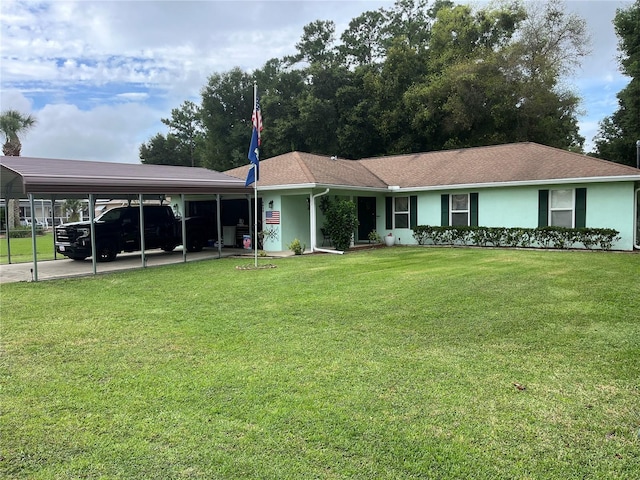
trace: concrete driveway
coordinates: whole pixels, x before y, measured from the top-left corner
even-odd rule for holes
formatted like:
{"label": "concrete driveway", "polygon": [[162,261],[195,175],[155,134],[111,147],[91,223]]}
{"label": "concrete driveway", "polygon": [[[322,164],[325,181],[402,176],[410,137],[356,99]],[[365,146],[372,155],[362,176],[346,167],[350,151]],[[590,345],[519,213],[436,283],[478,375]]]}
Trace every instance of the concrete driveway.
{"label": "concrete driveway", "polygon": [[[62,257],[56,260],[38,261],[37,265],[38,281],[60,278],[93,275],[93,270],[91,258],[83,261],[77,261]],[[25,281],[29,282],[34,280],[33,262],[26,263],[4,264],[0,265],[0,284]],[[113,262],[97,263],[97,273],[104,273],[114,271],[142,268],[141,252],[119,254]],[[152,267],[160,265],[183,263],[183,253],[180,246],[174,252],[165,252],[157,250],[146,252],[147,267]],[[218,259],[219,257],[218,249],[205,249],[200,252],[187,253],[187,262]],[[253,253],[242,249],[235,249],[223,248],[222,257],[240,256],[253,258]]]}

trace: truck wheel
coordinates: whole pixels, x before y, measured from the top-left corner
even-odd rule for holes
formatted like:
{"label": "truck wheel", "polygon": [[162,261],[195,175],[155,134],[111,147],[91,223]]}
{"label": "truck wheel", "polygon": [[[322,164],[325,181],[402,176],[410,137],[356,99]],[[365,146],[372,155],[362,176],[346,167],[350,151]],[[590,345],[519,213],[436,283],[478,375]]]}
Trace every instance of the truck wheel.
{"label": "truck wheel", "polygon": [[204,242],[202,239],[198,238],[194,238],[187,242],[188,243],[187,247],[187,251],[192,252],[197,252],[202,250],[204,246]]}
{"label": "truck wheel", "polygon": [[102,245],[98,245],[97,250],[97,260],[101,262],[109,262],[113,261],[116,257],[118,252],[115,247],[112,243],[107,243]]}

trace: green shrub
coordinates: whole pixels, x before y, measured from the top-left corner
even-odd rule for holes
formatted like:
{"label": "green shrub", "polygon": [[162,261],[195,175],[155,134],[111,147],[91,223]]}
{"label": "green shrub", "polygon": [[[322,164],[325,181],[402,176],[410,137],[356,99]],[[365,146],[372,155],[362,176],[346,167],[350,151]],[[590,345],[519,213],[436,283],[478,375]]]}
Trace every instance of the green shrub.
{"label": "green shrub", "polygon": [[382,238],[381,237],[375,229],[368,234],[368,238],[370,242],[375,243],[380,243],[382,242]]}
{"label": "green shrub", "polygon": [[324,227],[331,239],[335,248],[344,251],[348,249],[351,244],[353,235],[359,223],[357,219],[356,206],[354,202],[346,200],[336,199],[327,203],[326,208],[326,219]]}
{"label": "green shrub", "polygon": [[[9,230],[9,238],[29,238],[32,234],[32,230],[30,226],[21,226]],[[44,235],[44,229],[38,225],[36,228],[36,235]]]}
{"label": "green shrub", "polygon": [[619,232],[613,229],[591,228],[576,229],[560,227],[525,228],[517,227],[511,228],[499,227],[435,226],[421,225],[413,228],[413,236],[419,245],[433,244],[438,245],[469,245],[502,247],[532,247],[566,249],[582,244],[584,248],[591,249],[597,247],[603,250],[610,250],[615,242],[620,240]]}
{"label": "green shrub", "polygon": [[288,248],[296,255],[302,255],[306,247],[306,245],[302,245],[300,241],[296,238],[289,244]]}

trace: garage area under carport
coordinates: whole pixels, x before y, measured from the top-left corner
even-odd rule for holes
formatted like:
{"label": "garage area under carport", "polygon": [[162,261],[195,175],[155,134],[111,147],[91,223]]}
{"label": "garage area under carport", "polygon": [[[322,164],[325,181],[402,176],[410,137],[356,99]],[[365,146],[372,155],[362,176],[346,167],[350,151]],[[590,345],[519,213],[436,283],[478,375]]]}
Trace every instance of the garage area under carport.
{"label": "garage area under carport", "polygon": [[[221,204],[223,198],[249,202],[252,190],[244,186],[244,181],[215,171],[194,167],[130,164],[76,160],[23,157],[0,157],[1,196],[7,200],[11,199],[28,198],[32,208],[36,198],[47,198],[52,201],[72,198],[88,200],[92,230],[96,201],[118,199],[129,202],[137,202],[141,209],[143,204],[150,201],[162,202],[168,199],[182,206],[183,212],[189,213],[189,202],[196,202],[202,199],[215,202],[216,212],[214,226],[216,237],[221,240],[223,234],[221,222]],[[33,280],[38,281],[38,263],[35,240],[36,226],[32,220],[33,264]],[[141,245],[140,264],[143,268],[147,265],[147,254],[144,249],[144,216],[140,214]],[[92,246],[92,273],[98,273],[95,245]],[[182,218],[182,232],[183,246],[186,237],[185,228],[185,214]],[[222,241],[217,241],[218,256],[222,256]],[[182,261],[187,262],[187,249],[182,248]],[[10,239],[7,231],[7,248],[10,257]],[[95,243],[95,235],[92,231],[91,240]],[[248,228],[253,224],[249,220]]]}

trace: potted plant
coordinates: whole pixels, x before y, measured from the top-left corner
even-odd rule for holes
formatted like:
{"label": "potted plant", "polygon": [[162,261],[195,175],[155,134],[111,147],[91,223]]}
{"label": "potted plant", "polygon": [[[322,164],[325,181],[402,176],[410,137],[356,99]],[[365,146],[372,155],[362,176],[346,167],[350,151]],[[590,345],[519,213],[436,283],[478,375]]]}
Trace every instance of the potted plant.
{"label": "potted plant", "polygon": [[382,239],[381,237],[375,229],[368,234],[368,236],[369,242],[372,243],[376,244],[381,243]]}
{"label": "potted plant", "polygon": [[384,237],[385,241],[385,245],[389,247],[394,245],[395,242],[395,238],[392,232],[390,232]]}

